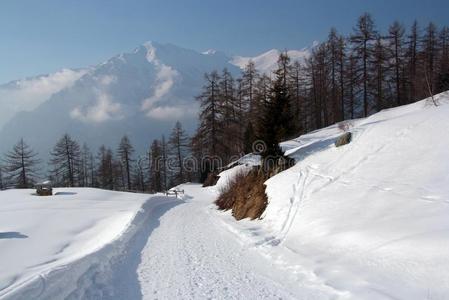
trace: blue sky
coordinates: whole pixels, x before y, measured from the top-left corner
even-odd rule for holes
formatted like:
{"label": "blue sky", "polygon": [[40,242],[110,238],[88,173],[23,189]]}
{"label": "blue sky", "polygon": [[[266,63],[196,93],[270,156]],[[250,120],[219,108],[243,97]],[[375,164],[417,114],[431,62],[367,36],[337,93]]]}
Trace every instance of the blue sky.
{"label": "blue sky", "polygon": [[64,67],[81,67],[101,62],[116,54],[130,50],[147,40],[167,42],[201,51],[211,48],[222,50],[229,54],[254,55],[273,48],[288,49],[308,47],[314,40],[324,40],[331,26],[335,26],[340,32],[347,33],[351,31],[359,15],[366,11],[372,14],[379,28],[384,30],[395,18],[408,26],[415,18],[422,24],[433,21],[439,25],[448,25],[449,1],[445,0],[388,0],[327,0],[304,1],[300,0],[269,0],[265,1],[207,0],[69,0],[1,0],[0,5],[0,83],[24,77],[56,71]]}

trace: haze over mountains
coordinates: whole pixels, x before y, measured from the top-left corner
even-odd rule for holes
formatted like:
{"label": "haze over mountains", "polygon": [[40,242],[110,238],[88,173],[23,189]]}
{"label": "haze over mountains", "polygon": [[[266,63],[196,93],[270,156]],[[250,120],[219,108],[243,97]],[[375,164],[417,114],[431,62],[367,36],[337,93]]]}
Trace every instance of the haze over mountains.
{"label": "haze over mountains", "polygon": [[[198,105],[194,97],[199,94],[205,73],[226,68],[234,75],[238,75],[251,58],[261,72],[269,73],[275,68],[279,51],[274,49],[255,57],[228,56],[219,51],[211,50],[201,53],[169,44],[162,44],[155,42],[148,42],[127,53],[118,55],[96,66],[74,70],[64,69],[53,74],[37,76],[0,85],[0,104],[2,108],[0,112],[0,152],[10,149],[21,136],[45,159],[58,138],[66,132],[72,135],[81,142],[86,142],[94,151],[102,144],[115,147],[122,135],[128,134],[139,153],[144,153],[153,138],[159,138],[161,134],[167,134],[177,120],[181,121],[186,129],[190,132],[196,125]],[[293,60],[302,60],[308,56],[309,49],[288,51]]]}

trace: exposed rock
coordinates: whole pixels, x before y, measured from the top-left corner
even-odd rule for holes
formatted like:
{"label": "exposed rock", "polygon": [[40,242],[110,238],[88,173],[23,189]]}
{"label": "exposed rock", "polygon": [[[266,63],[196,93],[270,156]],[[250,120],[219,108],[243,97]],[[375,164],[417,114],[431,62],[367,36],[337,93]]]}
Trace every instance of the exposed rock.
{"label": "exposed rock", "polygon": [[335,143],[335,146],[338,147],[348,144],[351,142],[352,136],[351,132],[347,132],[340,136],[339,136]]}

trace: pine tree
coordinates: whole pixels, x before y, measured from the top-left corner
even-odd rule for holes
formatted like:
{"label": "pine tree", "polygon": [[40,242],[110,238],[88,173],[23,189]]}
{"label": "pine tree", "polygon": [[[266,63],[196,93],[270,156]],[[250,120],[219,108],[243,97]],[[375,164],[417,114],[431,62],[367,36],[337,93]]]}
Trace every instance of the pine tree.
{"label": "pine tree", "polygon": [[271,89],[272,83],[270,78],[265,73],[257,79],[254,97],[254,105],[253,109],[257,115],[254,120],[249,119],[252,123],[253,128],[256,136],[260,136],[263,133],[259,123],[261,117],[264,113],[264,107],[266,102],[268,102],[271,96]]}
{"label": "pine tree", "polygon": [[340,36],[338,37],[337,52],[337,59],[338,75],[340,91],[340,115],[338,119],[340,121],[345,119],[345,93],[346,89],[345,84],[346,84],[345,79],[345,73],[346,57],[345,48],[346,46],[344,37]]}
{"label": "pine tree", "polygon": [[369,63],[373,53],[372,42],[376,39],[377,35],[372,18],[367,12],[359,18],[354,34],[351,37],[351,42],[355,50],[356,57],[360,63],[361,67],[361,80],[363,96],[362,95],[363,107],[363,115],[364,117],[368,116],[369,112],[369,108],[370,103],[369,98],[369,89],[368,91],[370,77],[369,70]]}
{"label": "pine tree", "polygon": [[394,72],[393,78],[394,78],[396,105],[400,105],[404,103],[401,89],[402,75],[400,72],[402,70],[403,58],[403,39],[405,31],[403,27],[399,22],[395,21],[389,28],[389,34],[388,38],[389,42],[389,46],[391,54],[391,59],[389,60],[391,63],[390,67],[393,68]]}
{"label": "pine tree", "polygon": [[161,144],[159,140],[154,140],[151,146],[150,153],[150,159],[149,174],[150,190],[154,192],[161,192],[163,189],[162,176],[161,167],[162,149]]}
{"label": "pine tree", "polygon": [[89,180],[89,186],[92,187],[98,187],[97,167],[94,155],[90,151],[87,164],[87,169]]}
{"label": "pine tree", "polygon": [[384,82],[385,84],[385,68],[386,56],[382,40],[379,36],[374,47],[374,63],[373,61],[374,69],[374,78],[373,82],[374,88],[373,87],[376,103],[376,110],[380,110],[387,107],[385,103]]}
{"label": "pine tree", "polygon": [[3,167],[4,166],[0,165],[0,190],[2,190],[6,187],[5,186],[3,178]]}
{"label": "pine tree", "polygon": [[248,124],[244,134],[244,153],[251,153],[254,151],[253,146],[254,142],[256,141],[256,137],[253,125],[252,126],[252,122],[248,122]]}
{"label": "pine tree", "polygon": [[290,86],[291,92],[292,98],[291,96],[292,101],[291,106],[293,110],[294,114],[294,119],[296,120],[295,125],[295,130],[297,134],[302,134],[304,129],[304,117],[305,117],[303,113],[304,109],[304,97],[303,92],[304,86],[303,79],[302,68],[299,62],[295,61],[292,66],[290,74]]}
{"label": "pine tree", "polygon": [[406,57],[408,61],[407,74],[408,98],[408,102],[412,102],[416,101],[418,92],[417,93],[418,83],[417,77],[418,71],[418,39],[419,41],[418,25],[416,21],[412,25],[411,31],[407,38],[407,42],[408,48],[407,52]]}
{"label": "pine tree", "polygon": [[220,126],[221,119],[219,95],[219,82],[220,78],[217,72],[215,71],[210,74],[205,74],[206,83],[201,94],[197,98],[200,102],[201,111],[200,114],[200,124],[199,131],[202,137],[202,140],[207,149],[207,154],[213,157],[218,156],[222,143],[222,139],[220,139],[222,132]]}
{"label": "pine tree", "polygon": [[118,148],[117,153],[119,155],[121,164],[122,164],[124,170],[123,170],[125,178],[125,184],[127,189],[131,191],[131,165],[133,161],[132,156],[134,152],[134,149],[127,135],[123,136],[121,140]]}
{"label": "pine tree", "polygon": [[17,188],[29,188],[33,186],[37,177],[37,167],[41,160],[37,159],[38,154],[31,149],[31,147],[26,144],[23,139],[20,139],[11,151],[7,152],[5,156],[4,165],[4,170],[6,174],[6,180],[8,183],[13,185]]}
{"label": "pine tree", "polygon": [[79,166],[81,157],[81,153],[79,144],[71,137],[67,134],[64,134],[62,138],[56,144],[50,154],[51,156],[50,163],[54,168],[56,174],[62,176],[63,184],[73,187],[77,185]]}
{"label": "pine tree", "polygon": [[204,182],[207,176],[207,169],[203,168],[204,158],[207,157],[206,148],[200,131],[197,131],[193,136],[190,142],[190,146],[192,154],[191,160],[190,158],[188,166],[192,175],[196,181],[200,182]]}
{"label": "pine tree", "polygon": [[144,192],[145,190],[145,182],[144,169],[145,169],[144,165],[144,161],[145,161],[140,155],[136,161],[134,168],[133,180],[135,189],[139,191]]}
{"label": "pine tree", "polygon": [[339,69],[338,65],[340,58],[341,53],[340,46],[341,46],[339,37],[337,32],[335,28],[332,28],[329,34],[327,44],[328,56],[328,67],[330,74],[330,99],[332,110],[332,119],[334,123],[341,120],[341,111],[340,113],[341,106],[340,87],[337,75]]}
{"label": "pine tree", "polygon": [[265,158],[269,157],[273,158],[283,156],[283,153],[279,146],[280,142],[291,135],[293,131],[293,119],[291,115],[290,103],[291,102],[287,80],[290,60],[286,53],[280,55],[278,62],[278,68],[275,72],[276,77],[273,83],[270,100],[264,103],[264,112],[260,122],[262,135],[259,137],[266,143],[266,149],[262,154]]}
{"label": "pine tree", "polygon": [[320,44],[313,52],[308,62],[308,71],[311,78],[311,88],[314,118],[315,122],[315,128],[320,128],[323,126],[328,126],[330,122],[328,106],[329,102],[328,83],[328,66],[326,58],[327,52],[327,48],[325,44]]}
{"label": "pine tree", "polygon": [[163,134],[160,142],[161,146],[161,158],[160,162],[162,174],[163,191],[167,191],[168,189],[168,184],[169,172],[167,164],[168,160],[168,149],[166,140],[164,135]]}
{"label": "pine tree", "polygon": [[424,68],[424,73],[425,85],[428,92],[427,96],[429,97],[435,95],[435,81],[436,77],[435,70],[435,66],[438,53],[437,34],[437,28],[432,22],[426,27],[422,42],[423,44]]}
{"label": "pine tree", "polygon": [[182,127],[181,122],[177,121],[173,129],[169,139],[169,151],[171,155],[174,159],[174,164],[170,164],[175,170],[174,180],[174,184],[177,185],[184,182],[186,176],[185,172],[184,159],[187,155],[189,144],[189,139],[187,135]]}
{"label": "pine tree", "polygon": [[113,155],[112,150],[107,148],[103,144],[99,149],[97,157],[98,159],[98,172],[97,170],[98,178],[98,183],[100,188],[114,190],[114,176]]}
{"label": "pine tree", "polygon": [[81,150],[80,166],[79,171],[80,182],[80,186],[84,187],[88,186],[92,186],[91,175],[89,167],[90,159],[92,155],[88,146],[84,143]]}
{"label": "pine tree", "polygon": [[449,27],[445,26],[440,32],[439,38],[439,42],[441,50],[439,61],[438,75],[437,82],[437,93],[449,90]]}
{"label": "pine tree", "polygon": [[244,103],[243,107],[248,113],[249,117],[249,121],[253,122],[257,120],[259,111],[258,106],[256,102],[256,92],[257,90],[256,83],[259,77],[259,75],[252,60],[250,60],[247,65],[246,65],[242,75],[242,89],[243,103]]}
{"label": "pine tree", "polygon": [[227,69],[224,69],[219,81],[219,109],[221,117],[222,131],[222,138],[228,142],[223,144],[223,150],[220,154],[221,158],[227,162],[229,158],[237,152],[241,142],[238,138],[238,135],[237,110],[235,95],[234,79]]}

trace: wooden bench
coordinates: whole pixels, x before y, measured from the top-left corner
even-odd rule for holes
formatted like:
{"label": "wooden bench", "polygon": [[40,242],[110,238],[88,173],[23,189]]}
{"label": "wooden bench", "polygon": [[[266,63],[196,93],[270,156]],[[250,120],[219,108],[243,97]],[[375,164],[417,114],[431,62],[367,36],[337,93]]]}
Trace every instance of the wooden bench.
{"label": "wooden bench", "polygon": [[178,197],[178,195],[184,195],[184,190],[169,190],[165,192],[165,195],[168,196],[172,196],[174,195],[177,199]]}

